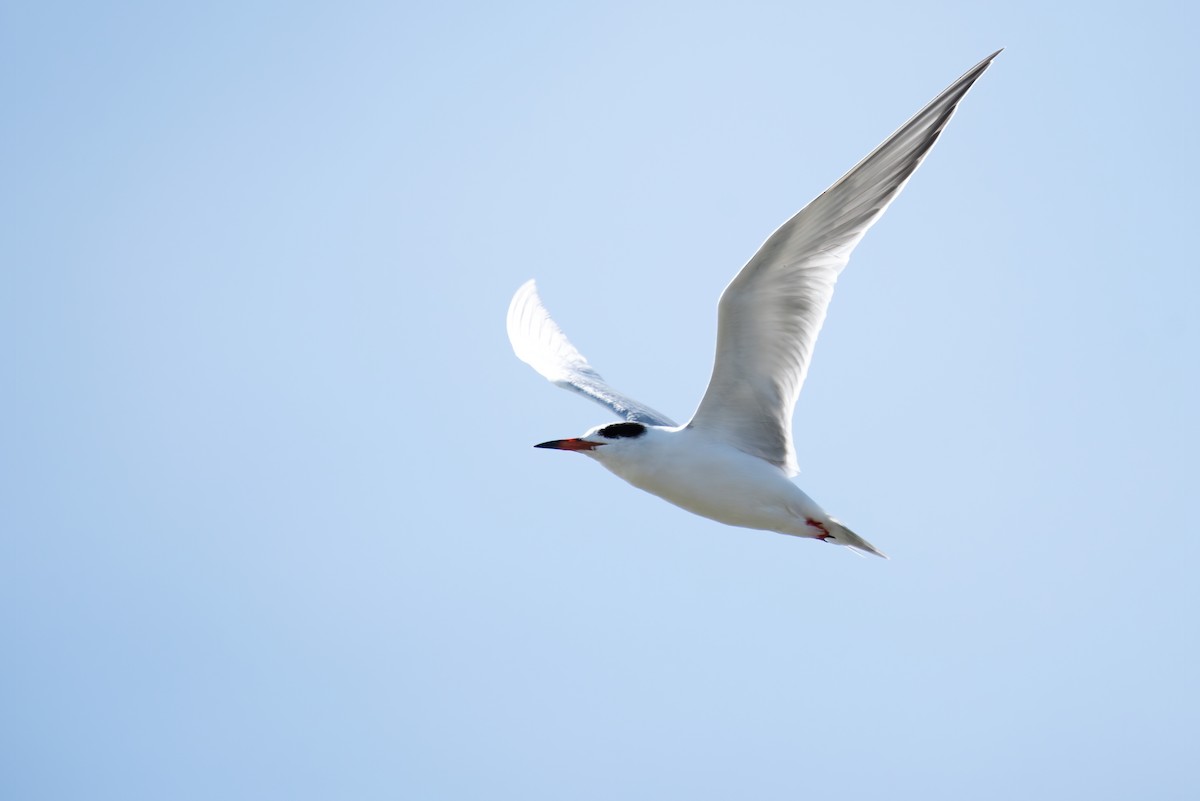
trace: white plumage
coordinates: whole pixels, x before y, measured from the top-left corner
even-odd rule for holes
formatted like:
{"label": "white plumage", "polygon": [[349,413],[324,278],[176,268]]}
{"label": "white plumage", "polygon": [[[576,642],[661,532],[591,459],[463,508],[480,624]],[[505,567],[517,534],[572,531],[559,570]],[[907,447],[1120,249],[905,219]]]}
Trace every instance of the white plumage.
{"label": "white plumage", "polygon": [[563,334],[544,307],[532,279],[518,290],[509,307],[507,329],[515,354],[547,379],[601,403],[628,422],[596,427],[578,438],[543,443],[537,446],[584,452],[630,483],[690,511],[727,524],[831,541],[879,555],[883,554],[825,512],[789,479],[798,472],[791,430],[792,415],[837,278],[856,245],[896,197],[935,142],[966,93],[1000,51],[981,61],[921,110],[850,171],[775,231],[729,284],[720,298],[716,356],[710,384],[691,421],[680,427],[664,415],[612,389]]}

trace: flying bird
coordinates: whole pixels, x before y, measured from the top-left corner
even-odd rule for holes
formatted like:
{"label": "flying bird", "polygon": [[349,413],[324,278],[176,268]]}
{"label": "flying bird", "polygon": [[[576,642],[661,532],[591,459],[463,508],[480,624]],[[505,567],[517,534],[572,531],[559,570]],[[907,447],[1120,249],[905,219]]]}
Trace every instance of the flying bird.
{"label": "flying bird", "polygon": [[836,282],[856,245],[897,196],[932,147],[967,92],[998,54],[998,50],[971,69],[912,117],[850,171],[776,230],[729,283],[719,301],[716,355],[710,383],[691,420],[684,425],[612,388],[565,336],[543,305],[532,279],[516,290],[507,314],[507,332],[516,355],[550,381],[604,405],[624,421],[595,426],[578,437],[543,442],[534,447],[578,452],[590,457],[627,482],[691,512],[733,526],[765,530],[836,543],[886,558],[885,554],[822,509],[790,479],[799,472],[792,437],[792,416]]}

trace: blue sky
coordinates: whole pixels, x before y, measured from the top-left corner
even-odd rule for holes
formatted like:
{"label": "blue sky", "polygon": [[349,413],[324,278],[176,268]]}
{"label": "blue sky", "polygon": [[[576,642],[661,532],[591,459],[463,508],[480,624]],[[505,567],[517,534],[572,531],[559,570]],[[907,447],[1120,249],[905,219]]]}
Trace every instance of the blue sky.
{"label": "blue sky", "polygon": [[[1194,10],[1157,2],[1104,9],[1078,4],[519,3],[515,4],[45,3],[0,8],[0,90],[3,94],[0,266],[0,595],[0,796],[25,799],[263,799],[1194,798],[1198,652],[1195,499],[1197,319]],[[765,237],[962,72],[999,46],[1007,49],[969,95],[933,154],[859,249],[840,282],[796,416],[802,487],[893,559],[884,563],[810,541],[723,527],[633,490],[585,459],[529,447],[606,421],[603,409],[553,388],[511,355],[502,323],[510,294],[530,276],[572,340],[616,386],[677,419],[691,414],[709,376],[718,292]]]}

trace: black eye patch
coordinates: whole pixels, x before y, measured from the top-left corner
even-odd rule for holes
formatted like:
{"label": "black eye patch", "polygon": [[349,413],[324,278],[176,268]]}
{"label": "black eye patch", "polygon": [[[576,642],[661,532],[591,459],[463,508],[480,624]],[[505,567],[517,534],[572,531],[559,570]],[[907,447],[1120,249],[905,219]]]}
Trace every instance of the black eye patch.
{"label": "black eye patch", "polygon": [[646,426],[640,423],[628,422],[609,424],[600,429],[598,433],[602,436],[609,439],[630,438],[641,436],[646,430]]}

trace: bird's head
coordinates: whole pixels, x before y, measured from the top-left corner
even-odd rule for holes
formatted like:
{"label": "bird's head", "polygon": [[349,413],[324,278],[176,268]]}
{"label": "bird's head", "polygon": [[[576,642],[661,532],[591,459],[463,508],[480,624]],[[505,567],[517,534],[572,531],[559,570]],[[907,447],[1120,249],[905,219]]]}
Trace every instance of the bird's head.
{"label": "bird's head", "polygon": [[632,422],[619,422],[593,427],[580,437],[539,443],[533,447],[580,452],[593,457],[602,459],[613,451],[623,450],[647,434],[648,427],[642,423]]}

